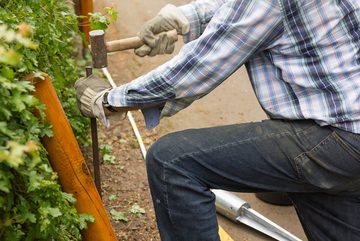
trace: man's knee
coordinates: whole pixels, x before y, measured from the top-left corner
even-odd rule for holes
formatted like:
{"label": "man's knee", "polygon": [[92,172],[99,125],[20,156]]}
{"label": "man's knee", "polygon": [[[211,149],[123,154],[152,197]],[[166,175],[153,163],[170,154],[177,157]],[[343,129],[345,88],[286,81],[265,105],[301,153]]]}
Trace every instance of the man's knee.
{"label": "man's knee", "polygon": [[175,159],[180,155],[182,154],[181,149],[180,147],[179,149],[180,138],[180,134],[178,133],[172,133],[166,135],[162,137],[153,144],[148,151],[146,157],[147,166],[150,167],[148,166],[159,165],[157,164],[163,165],[168,162]]}

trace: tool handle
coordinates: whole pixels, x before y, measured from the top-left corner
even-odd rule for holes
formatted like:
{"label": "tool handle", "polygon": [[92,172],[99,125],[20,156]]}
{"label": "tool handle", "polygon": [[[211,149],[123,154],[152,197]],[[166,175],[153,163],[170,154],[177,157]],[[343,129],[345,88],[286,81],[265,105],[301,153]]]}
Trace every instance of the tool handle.
{"label": "tool handle", "polygon": [[[125,50],[134,49],[141,47],[145,43],[138,37],[132,37],[130,38],[122,39],[120,40],[110,41],[106,43],[106,46],[107,52],[112,52]],[[171,38],[175,39],[177,41],[178,39],[177,32],[176,30],[172,30],[167,32],[168,37]]]}

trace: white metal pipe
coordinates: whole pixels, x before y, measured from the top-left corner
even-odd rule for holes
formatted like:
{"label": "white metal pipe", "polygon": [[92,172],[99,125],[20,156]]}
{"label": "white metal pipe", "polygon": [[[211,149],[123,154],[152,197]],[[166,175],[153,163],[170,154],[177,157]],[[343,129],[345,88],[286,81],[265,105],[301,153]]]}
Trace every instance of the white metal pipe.
{"label": "white metal pipe", "polygon": [[223,215],[233,221],[242,223],[259,231],[277,240],[284,241],[302,241],[300,239],[278,225],[262,215],[251,208],[250,204],[234,194],[230,192],[222,190],[212,190],[216,197],[216,206],[217,212]]}
{"label": "white metal pipe", "polygon": [[110,84],[113,88],[117,87],[116,84],[113,79],[107,68],[105,67],[106,68],[102,68],[103,73],[106,77]]}
{"label": "white metal pipe", "polygon": [[127,114],[128,120],[129,120],[134,132],[134,133],[136,137],[141,150],[143,157],[144,161],[146,158],[146,152],[147,154],[146,148],[144,144],[140,133],[135,121],[131,112],[129,111]]}

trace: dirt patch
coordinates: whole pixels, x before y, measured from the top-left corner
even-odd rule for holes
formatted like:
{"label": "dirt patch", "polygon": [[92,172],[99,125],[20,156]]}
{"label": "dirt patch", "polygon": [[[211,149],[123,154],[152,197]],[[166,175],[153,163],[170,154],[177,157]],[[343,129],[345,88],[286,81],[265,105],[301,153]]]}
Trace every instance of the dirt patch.
{"label": "dirt patch", "polygon": [[[118,239],[121,241],[156,241],[160,239],[156,223],[155,216],[148,184],[145,162],[143,158],[137,141],[132,129],[129,121],[126,119],[112,125],[108,130],[100,125],[98,130],[100,146],[109,145],[112,149],[111,154],[115,159],[112,164],[105,162],[101,163],[102,194],[103,201]],[[143,73],[158,65],[158,62],[144,64],[142,60],[134,55],[132,51],[126,51],[112,54],[108,58],[109,66],[109,70],[117,85],[127,83]],[[142,114],[137,111],[132,112],[136,121],[147,150],[159,137],[157,129],[147,130],[144,125]],[[107,36],[108,40],[121,38],[126,36],[120,34],[116,26],[113,24],[107,32]],[[90,169],[92,169],[91,158],[91,148],[87,147],[84,151]],[[126,216],[127,221],[114,219],[113,210],[120,212]],[[133,213],[129,210],[136,205],[146,213]],[[108,5],[98,1],[95,7],[99,11]],[[122,31],[122,34],[129,34]]]}
{"label": "dirt patch", "polygon": [[[103,160],[101,167],[101,174],[104,205],[111,219],[112,225],[117,235],[118,240],[135,241],[151,241],[160,240],[156,224],[154,211],[147,182],[146,167],[136,139],[134,135],[129,122],[125,120],[114,125],[108,129],[99,126],[99,140],[100,146],[108,145],[112,147],[111,156],[115,157],[112,164]],[[158,137],[155,131],[148,131],[140,123],[142,118],[140,113],[133,113],[134,117],[138,120],[139,127],[144,139],[147,149]],[[86,158],[90,169],[92,169],[91,160],[91,147],[85,148]],[[116,220],[112,210],[123,213],[128,220]],[[138,209],[133,210],[129,210],[134,207]]]}

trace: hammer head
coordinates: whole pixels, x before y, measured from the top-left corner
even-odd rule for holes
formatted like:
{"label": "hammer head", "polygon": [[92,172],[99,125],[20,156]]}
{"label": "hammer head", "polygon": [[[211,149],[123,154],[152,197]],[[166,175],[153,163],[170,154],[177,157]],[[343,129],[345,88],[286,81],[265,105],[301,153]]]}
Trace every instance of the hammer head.
{"label": "hammer head", "polygon": [[103,68],[107,67],[107,51],[105,41],[105,32],[102,30],[94,30],[89,32],[90,37],[91,51],[93,66],[95,68]]}

